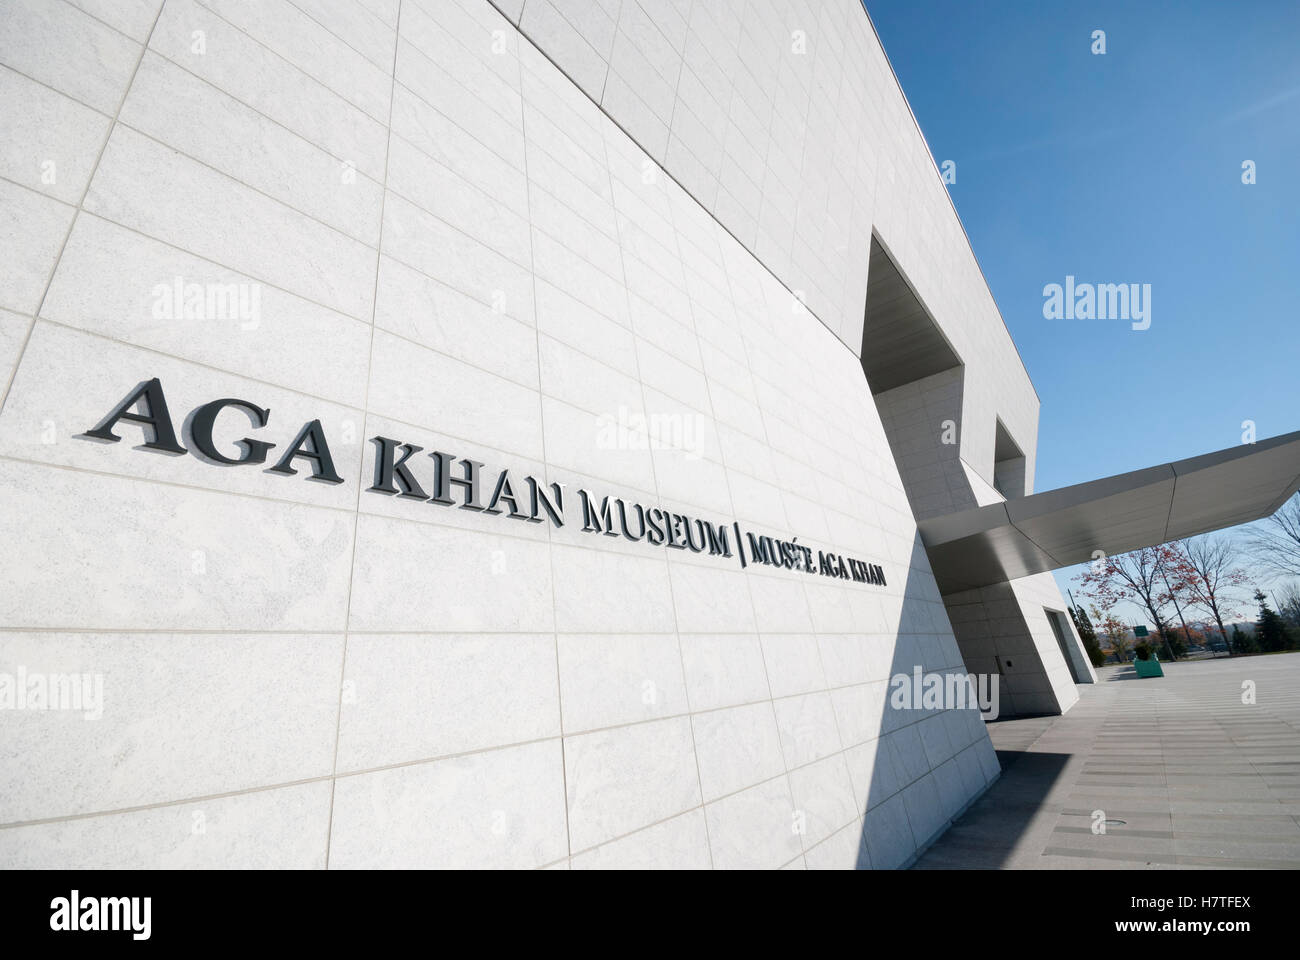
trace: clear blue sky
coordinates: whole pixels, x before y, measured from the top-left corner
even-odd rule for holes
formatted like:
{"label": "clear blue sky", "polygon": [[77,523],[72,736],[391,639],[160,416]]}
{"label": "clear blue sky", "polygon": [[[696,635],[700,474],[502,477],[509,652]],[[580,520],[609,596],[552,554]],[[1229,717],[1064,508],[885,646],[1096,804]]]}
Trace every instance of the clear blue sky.
{"label": "clear blue sky", "polygon": [[[1041,397],[1036,490],[1043,490],[1227,447],[1240,442],[1242,420],[1255,420],[1260,439],[1300,428],[1300,4],[1295,0],[1065,3],[1042,0],[866,0],[867,8],[937,162],[955,160],[957,179],[949,190],[997,303]],[[1124,320],[1044,320],[1043,287],[1069,274],[1081,281],[1151,284],[1151,328],[1137,332]],[[1091,33],[1105,30],[1107,53],[1093,56]],[[1241,182],[1243,160],[1256,162],[1256,184]],[[1076,571],[1063,571],[1057,580],[1065,586]]]}

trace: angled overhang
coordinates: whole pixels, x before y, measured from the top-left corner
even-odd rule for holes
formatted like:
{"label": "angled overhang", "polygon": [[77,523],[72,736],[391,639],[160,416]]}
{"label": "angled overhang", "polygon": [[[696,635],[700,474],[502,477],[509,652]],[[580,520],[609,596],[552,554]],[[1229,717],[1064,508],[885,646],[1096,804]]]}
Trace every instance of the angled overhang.
{"label": "angled overhang", "polygon": [[1300,486],[1300,431],[1246,445],[925,520],[918,525],[941,593],[948,594],[1091,561],[1098,550],[1113,555],[1271,516]]}

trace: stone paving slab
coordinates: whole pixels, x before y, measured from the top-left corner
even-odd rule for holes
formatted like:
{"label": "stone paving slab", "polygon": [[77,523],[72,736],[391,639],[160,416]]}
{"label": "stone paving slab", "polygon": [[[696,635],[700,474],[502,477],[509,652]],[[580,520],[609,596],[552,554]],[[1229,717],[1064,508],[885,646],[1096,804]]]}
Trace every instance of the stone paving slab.
{"label": "stone paving slab", "polygon": [[[1100,668],[1097,684],[1079,686],[1080,700],[1065,716],[1001,720],[988,726],[1003,769],[1002,777],[918,859],[914,869],[1294,869],[1300,866],[1300,654],[1164,663],[1165,677],[1137,679],[1131,666]],[[1093,822],[1099,818],[1125,821],[1094,833]]]}

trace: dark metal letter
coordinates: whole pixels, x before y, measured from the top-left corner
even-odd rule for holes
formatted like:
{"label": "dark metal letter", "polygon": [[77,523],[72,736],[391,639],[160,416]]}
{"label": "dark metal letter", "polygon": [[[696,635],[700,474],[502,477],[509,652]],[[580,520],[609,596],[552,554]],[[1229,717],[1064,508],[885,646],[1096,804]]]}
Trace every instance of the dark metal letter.
{"label": "dark metal letter", "polygon": [[[143,448],[172,455],[184,455],[187,451],[178,444],[159,378],[142,382],[98,424],[80,436],[104,442],[118,442],[121,438],[112,432],[113,425],[123,420],[141,424],[144,429],[145,441]],[[138,402],[143,404],[143,412],[130,411]]]}
{"label": "dark metal letter", "polygon": [[462,487],[463,493],[462,509],[481,511],[485,508],[479,501],[479,472],[484,464],[464,458],[459,461],[465,475],[463,479],[451,476],[453,456],[437,450],[429,454],[435,463],[434,484],[434,494],[429,498],[431,502],[447,505],[453,504],[450,494],[450,485],[454,483]]}
{"label": "dark metal letter", "polygon": [[[396,494],[400,497],[424,500],[428,499],[428,495],[416,480],[406,465],[407,460],[414,454],[421,451],[421,447],[377,435],[370,440],[377,445],[375,459],[374,484],[367,490],[387,494]],[[400,447],[404,451],[399,461],[395,459],[395,452]],[[401,486],[400,492],[394,484],[394,478]]]}
{"label": "dark metal letter", "polygon": [[258,464],[266,462],[266,452],[276,444],[244,438],[236,443],[244,450],[243,455],[237,458],[227,457],[215,448],[213,440],[213,430],[217,416],[225,407],[233,407],[245,411],[255,428],[265,427],[269,419],[269,411],[242,400],[231,398],[223,398],[202,405],[193,412],[186,423],[188,438],[197,457],[221,465]]}
{"label": "dark metal letter", "polygon": [[[312,476],[307,479],[333,484],[340,484],[345,481],[337,474],[320,421],[312,420],[304,426],[280,460],[267,471],[296,476],[297,471],[290,465],[292,460],[299,457],[307,459],[312,463]],[[310,439],[311,446],[308,450],[303,446]]]}

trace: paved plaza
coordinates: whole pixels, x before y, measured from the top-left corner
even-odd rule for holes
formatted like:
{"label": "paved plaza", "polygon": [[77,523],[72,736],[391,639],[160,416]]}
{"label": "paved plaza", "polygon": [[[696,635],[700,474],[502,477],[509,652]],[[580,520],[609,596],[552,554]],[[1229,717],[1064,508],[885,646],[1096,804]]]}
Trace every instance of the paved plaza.
{"label": "paved plaza", "polygon": [[[1164,678],[1137,679],[1131,666],[1100,668],[1096,685],[1079,686],[1081,700],[1064,716],[1005,720],[988,725],[1003,768],[1002,777],[915,863],[918,869],[1300,868],[1300,653],[1164,664]],[[1093,822],[1104,817],[1111,822],[1103,833],[1094,833]]]}

